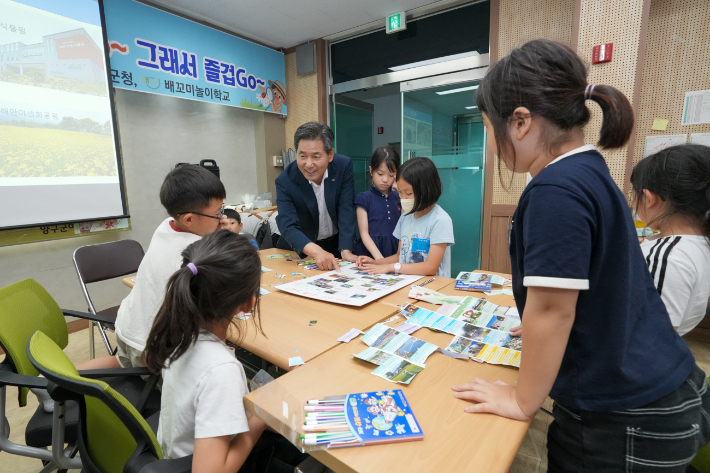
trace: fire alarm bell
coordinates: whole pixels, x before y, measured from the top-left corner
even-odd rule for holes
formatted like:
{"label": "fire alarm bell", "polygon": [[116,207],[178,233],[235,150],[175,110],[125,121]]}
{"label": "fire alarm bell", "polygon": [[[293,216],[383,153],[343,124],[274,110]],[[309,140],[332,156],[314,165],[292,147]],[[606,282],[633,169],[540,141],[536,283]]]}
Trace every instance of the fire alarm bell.
{"label": "fire alarm bell", "polygon": [[605,44],[593,46],[592,64],[596,64],[601,63],[610,62],[612,59],[613,43],[607,43]]}
{"label": "fire alarm bell", "polygon": [[378,127],[377,131],[379,135],[384,133],[384,127]]}

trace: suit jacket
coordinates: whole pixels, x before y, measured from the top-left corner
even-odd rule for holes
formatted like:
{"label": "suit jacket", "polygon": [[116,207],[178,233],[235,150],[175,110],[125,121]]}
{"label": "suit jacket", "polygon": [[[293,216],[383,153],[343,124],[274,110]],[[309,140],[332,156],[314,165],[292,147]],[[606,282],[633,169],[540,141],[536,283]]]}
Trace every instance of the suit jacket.
{"label": "suit jacket", "polygon": [[[309,242],[316,242],[319,228],[319,216],[317,200],[311,184],[303,175],[295,162],[291,162],[276,180],[278,215],[276,220],[281,236],[278,246],[284,249],[293,249],[303,256],[303,249]],[[338,250],[352,250],[356,218],[354,203],[354,182],[353,165],[349,157],[336,154],[328,166],[328,178],[324,180],[325,186],[324,190],[327,210],[339,237]]]}

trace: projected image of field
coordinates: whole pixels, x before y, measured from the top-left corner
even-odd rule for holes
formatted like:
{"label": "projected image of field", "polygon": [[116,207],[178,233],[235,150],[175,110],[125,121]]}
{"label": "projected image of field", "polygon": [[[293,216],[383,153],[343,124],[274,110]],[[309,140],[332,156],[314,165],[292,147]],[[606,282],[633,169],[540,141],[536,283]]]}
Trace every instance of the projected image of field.
{"label": "projected image of field", "polygon": [[0,125],[0,134],[3,144],[0,148],[0,178],[19,177],[68,177],[91,176],[116,176],[113,138],[109,135],[53,129],[18,127]]}

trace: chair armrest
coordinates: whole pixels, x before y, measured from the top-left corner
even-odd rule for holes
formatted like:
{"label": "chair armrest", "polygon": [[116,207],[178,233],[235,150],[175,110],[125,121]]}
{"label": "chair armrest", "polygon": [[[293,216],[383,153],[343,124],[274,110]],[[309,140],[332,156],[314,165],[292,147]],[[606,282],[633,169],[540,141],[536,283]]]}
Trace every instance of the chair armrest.
{"label": "chair armrest", "polygon": [[35,376],[23,375],[0,368],[0,386],[15,386],[19,387],[42,388],[47,389],[47,379],[41,377]]}
{"label": "chair armrest", "polygon": [[136,368],[119,368],[107,369],[85,370],[79,371],[80,376],[92,379],[106,377],[115,377],[138,376],[149,376],[153,374],[148,368],[142,367]]}
{"label": "chair armrest", "polygon": [[77,311],[66,309],[61,309],[63,315],[75,317],[97,322],[109,324],[115,324],[115,319],[110,318],[100,315],[96,314],[96,315],[90,313]]}
{"label": "chair armrest", "polygon": [[176,459],[167,459],[154,461],[146,464],[135,473],[191,473],[193,456],[188,456]]}

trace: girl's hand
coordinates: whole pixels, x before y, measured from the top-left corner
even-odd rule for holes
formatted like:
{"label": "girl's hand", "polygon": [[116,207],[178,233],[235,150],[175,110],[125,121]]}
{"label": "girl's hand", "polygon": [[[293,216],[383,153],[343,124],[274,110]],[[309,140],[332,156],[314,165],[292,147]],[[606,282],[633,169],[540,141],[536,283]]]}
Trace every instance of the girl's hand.
{"label": "girl's hand", "polygon": [[523,328],[522,324],[520,325],[519,325],[510,329],[510,335],[513,337],[522,337],[523,332]]}
{"label": "girl's hand", "polygon": [[389,273],[394,271],[394,264],[383,264],[379,265],[374,263],[368,263],[364,264],[362,269],[369,274],[384,274]]}
{"label": "girl's hand", "polygon": [[486,412],[517,420],[527,421],[529,416],[524,413],[517,400],[517,389],[500,380],[491,383],[481,378],[477,378],[470,382],[459,385],[452,386],[455,398],[478,402],[478,404],[470,405],[464,408],[464,411],[471,413]]}
{"label": "girl's hand", "polygon": [[356,261],[356,265],[358,269],[363,269],[364,264],[375,264],[375,260],[370,257],[366,256],[358,256]]}

